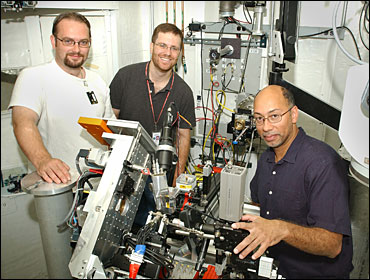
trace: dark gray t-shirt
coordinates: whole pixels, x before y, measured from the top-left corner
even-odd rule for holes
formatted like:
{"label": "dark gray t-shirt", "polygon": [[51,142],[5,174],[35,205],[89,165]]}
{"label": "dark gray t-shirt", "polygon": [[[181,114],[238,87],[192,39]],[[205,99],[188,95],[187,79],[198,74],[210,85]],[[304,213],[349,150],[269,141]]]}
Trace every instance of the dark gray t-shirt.
{"label": "dark gray t-shirt", "polygon": [[[154,123],[152,109],[149,96],[147,81],[148,79],[151,92],[154,113],[158,128],[161,129],[169,105],[174,102],[179,114],[184,117],[187,121],[191,123],[191,126],[181,118],[179,118],[180,122],[179,127],[191,129],[195,126],[195,115],[194,100],[192,91],[182,78],[175,73],[170,79],[166,87],[156,94],[154,94],[154,85],[145,74],[147,62],[143,62],[124,67],[119,70],[110,84],[110,93],[112,108],[120,110],[118,118],[126,120],[139,121],[146,131],[151,135],[154,129]],[[173,76],[173,82],[172,89],[170,90]],[[161,116],[158,121],[159,114]],[[166,100],[168,94],[168,98],[166,102]]]}

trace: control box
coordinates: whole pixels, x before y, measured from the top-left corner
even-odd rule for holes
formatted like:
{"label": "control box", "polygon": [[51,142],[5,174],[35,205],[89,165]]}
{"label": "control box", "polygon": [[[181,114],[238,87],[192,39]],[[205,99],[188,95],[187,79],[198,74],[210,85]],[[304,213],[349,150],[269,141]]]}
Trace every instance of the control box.
{"label": "control box", "polygon": [[227,165],[221,170],[220,183],[219,213],[219,218],[224,220],[236,222],[240,221],[243,213],[244,198],[245,192],[245,185],[247,170],[247,168],[239,166],[231,165]]}

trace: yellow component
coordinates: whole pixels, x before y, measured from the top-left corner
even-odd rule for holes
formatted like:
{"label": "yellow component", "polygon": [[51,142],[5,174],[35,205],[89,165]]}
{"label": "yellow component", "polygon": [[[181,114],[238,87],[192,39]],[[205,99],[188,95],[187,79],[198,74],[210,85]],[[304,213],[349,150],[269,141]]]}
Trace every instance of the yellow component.
{"label": "yellow component", "polygon": [[192,187],[192,185],[179,185],[180,188],[185,189],[191,189]]}
{"label": "yellow component", "polygon": [[80,117],[78,121],[79,124],[83,127],[100,143],[104,145],[109,145],[102,137],[103,132],[113,133],[112,132],[109,128],[108,128],[105,120],[93,118],[85,117]]}
{"label": "yellow component", "polygon": [[203,168],[201,167],[196,166],[194,167],[196,172],[201,172],[202,173],[203,172]]}

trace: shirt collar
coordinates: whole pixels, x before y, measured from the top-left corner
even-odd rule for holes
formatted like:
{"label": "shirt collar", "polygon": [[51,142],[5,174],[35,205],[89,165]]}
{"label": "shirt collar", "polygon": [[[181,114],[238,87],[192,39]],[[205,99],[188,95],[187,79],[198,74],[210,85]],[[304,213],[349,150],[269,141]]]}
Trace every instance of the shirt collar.
{"label": "shirt collar", "polygon": [[[176,75],[178,74],[174,73],[174,70],[172,69],[171,75],[169,80],[166,86],[160,91],[157,93],[164,92],[169,92],[167,91],[171,90],[172,79],[176,80]],[[145,77],[146,80],[150,82],[149,83],[152,87],[154,83],[150,80],[149,75],[149,66],[150,60],[149,62],[145,63],[145,69],[147,64],[148,63],[148,70],[146,74],[148,74]],[[173,79],[172,77],[173,75]]]}
{"label": "shirt collar", "polygon": [[[288,149],[287,153],[285,155],[282,160],[287,162],[294,163],[295,163],[297,156],[306,134],[303,128],[299,127],[299,130],[297,135]],[[269,147],[268,150],[267,162],[275,162],[275,154],[273,148]]]}

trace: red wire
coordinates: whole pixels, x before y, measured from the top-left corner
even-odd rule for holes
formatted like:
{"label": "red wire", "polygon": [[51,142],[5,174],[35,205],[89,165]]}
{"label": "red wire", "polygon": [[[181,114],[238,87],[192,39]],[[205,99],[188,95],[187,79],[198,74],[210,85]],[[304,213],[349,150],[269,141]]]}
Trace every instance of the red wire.
{"label": "red wire", "polygon": [[208,120],[212,121],[212,119],[206,118],[196,118],[196,122],[203,120]]}
{"label": "red wire", "polygon": [[247,22],[239,20],[235,18],[233,18],[234,20],[239,22],[247,24],[252,24],[249,22]]}
{"label": "red wire", "polygon": [[173,126],[179,118],[179,116],[180,116],[178,112],[177,111],[177,116],[175,120],[172,124],[171,126]]}

